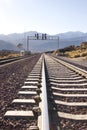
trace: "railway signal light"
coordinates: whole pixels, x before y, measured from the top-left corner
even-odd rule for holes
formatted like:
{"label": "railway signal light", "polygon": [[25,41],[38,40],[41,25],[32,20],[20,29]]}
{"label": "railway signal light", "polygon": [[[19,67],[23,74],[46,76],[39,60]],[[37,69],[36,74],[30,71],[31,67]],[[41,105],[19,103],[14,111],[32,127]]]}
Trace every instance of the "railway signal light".
{"label": "railway signal light", "polygon": [[46,41],[47,37],[47,34],[46,33],[44,35]]}
{"label": "railway signal light", "polygon": [[37,37],[37,34],[35,34],[35,37]]}
{"label": "railway signal light", "polygon": [[47,38],[47,34],[42,34],[42,40],[46,40]]}
{"label": "railway signal light", "polygon": [[42,34],[42,40],[44,40],[44,34]]}
{"label": "railway signal light", "polygon": [[38,33],[36,34],[37,40],[39,40],[39,34]]}
{"label": "railway signal light", "polygon": [[36,39],[39,40],[39,34],[37,34],[39,33],[35,34]]}

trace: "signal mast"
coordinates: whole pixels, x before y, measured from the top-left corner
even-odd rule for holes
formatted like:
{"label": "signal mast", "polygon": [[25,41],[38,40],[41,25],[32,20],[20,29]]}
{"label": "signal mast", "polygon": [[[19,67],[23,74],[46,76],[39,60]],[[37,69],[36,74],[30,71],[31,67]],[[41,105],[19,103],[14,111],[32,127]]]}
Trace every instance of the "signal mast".
{"label": "signal mast", "polygon": [[27,52],[29,52],[29,41],[32,40],[57,40],[58,46],[58,51],[59,49],[59,36],[48,36],[46,33],[41,35],[38,33],[37,33],[33,36],[27,36]]}

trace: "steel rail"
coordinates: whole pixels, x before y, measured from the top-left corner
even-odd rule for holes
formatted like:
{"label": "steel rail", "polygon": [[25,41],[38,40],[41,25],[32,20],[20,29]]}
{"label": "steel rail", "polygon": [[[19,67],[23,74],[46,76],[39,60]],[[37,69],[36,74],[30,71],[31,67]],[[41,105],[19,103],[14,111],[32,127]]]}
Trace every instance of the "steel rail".
{"label": "steel rail", "polygon": [[36,56],[34,55],[31,56],[18,59],[15,60],[15,59],[12,61],[4,62],[2,65],[0,62],[0,68],[4,66],[6,66],[10,64],[12,64],[23,60]]}
{"label": "steel rail", "polygon": [[64,61],[73,65],[78,66],[78,67],[87,71],[87,65],[86,61],[80,61],[80,62],[69,59],[69,60],[65,57],[58,56],[58,58],[56,55],[56,59],[57,58],[61,60],[61,58],[63,62]]}
{"label": "steel rail", "polygon": [[61,58],[61,60],[57,58],[55,58],[55,57],[51,55],[52,58],[58,62],[62,64],[72,70],[80,74],[86,78],[87,78],[87,71],[76,66],[70,63],[67,63],[67,61],[63,61]]}
{"label": "steel rail", "polygon": [[22,57],[16,57],[4,59],[0,59],[0,65],[1,65],[15,61],[23,59],[28,57],[30,56],[22,56],[24,57],[20,56]]}
{"label": "steel rail", "polygon": [[12,57],[4,58],[0,58],[0,63],[2,61],[14,59],[23,58],[29,55],[24,55],[26,56],[20,56]]}
{"label": "steel rail", "polygon": [[49,121],[49,117],[48,108],[47,95],[46,84],[46,80],[45,67],[45,62],[43,58],[42,74],[42,130],[50,130]]}

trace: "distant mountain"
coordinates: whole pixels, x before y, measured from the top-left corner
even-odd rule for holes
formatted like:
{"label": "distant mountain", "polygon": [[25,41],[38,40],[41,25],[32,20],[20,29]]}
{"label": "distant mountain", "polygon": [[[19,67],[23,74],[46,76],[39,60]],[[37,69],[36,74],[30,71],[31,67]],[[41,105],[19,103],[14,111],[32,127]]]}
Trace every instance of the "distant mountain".
{"label": "distant mountain", "polygon": [[8,42],[1,40],[0,41],[0,50],[18,50],[16,46]]}
{"label": "distant mountain", "polygon": [[87,36],[87,33],[79,32],[81,31],[78,31],[74,32],[69,32],[57,34],[61,39],[67,39],[79,37]]}
{"label": "distant mountain", "polygon": [[[37,33],[39,32],[35,31],[29,31],[31,32],[19,33],[15,33],[7,35],[0,35],[0,40],[6,41],[6,43],[3,43],[3,45],[0,44],[0,49],[2,49],[2,46],[4,48],[8,47],[6,48],[10,48],[12,44],[12,46],[14,46],[13,48],[15,49],[15,46],[17,46],[17,44],[22,43],[24,48],[26,49],[27,43],[27,36],[33,36]],[[59,47],[62,48],[63,48],[70,45],[80,45],[81,42],[86,41],[87,41],[87,33],[85,33],[77,31],[78,32],[70,32],[62,33],[54,35],[52,36],[59,36]],[[58,48],[58,42],[57,40],[49,41],[50,40],[46,41],[42,40],[44,41],[30,41],[29,44],[29,49],[32,51],[46,51],[56,49]],[[43,33],[39,33],[40,36]],[[11,45],[8,45],[9,42]]]}

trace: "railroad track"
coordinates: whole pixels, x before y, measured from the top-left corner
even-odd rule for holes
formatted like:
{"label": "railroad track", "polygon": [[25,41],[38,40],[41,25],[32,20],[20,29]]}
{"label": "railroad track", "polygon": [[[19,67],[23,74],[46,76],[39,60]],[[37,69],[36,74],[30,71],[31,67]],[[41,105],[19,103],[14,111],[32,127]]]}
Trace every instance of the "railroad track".
{"label": "railroad track", "polygon": [[56,59],[57,58],[61,60],[71,64],[83,69],[87,71],[87,61],[84,60],[80,61],[76,61],[63,57],[59,56],[57,57],[56,55]]}
{"label": "railroad track", "polygon": [[10,58],[0,59],[0,66],[10,63],[12,63],[16,61],[21,60],[28,58],[30,57],[28,56],[20,56],[22,57],[18,57]]}
{"label": "railroad track", "polygon": [[42,55],[27,78],[20,90],[17,94],[17,98],[13,100],[10,106],[4,115],[4,119],[8,122],[11,124],[7,127],[11,130],[78,130],[87,130],[87,82],[86,75],[87,77],[87,72],[68,64],[63,61],[59,60],[58,59],[48,55]]}
{"label": "railroad track", "polygon": [[49,107],[49,111],[51,126],[53,130],[77,130],[75,129],[82,130],[87,130],[87,81],[86,76],[87,78],[87,72],[74,66],[67,63],[63,61],[53,57],[46,56],[46,65],[47,79],[48,101]]}

